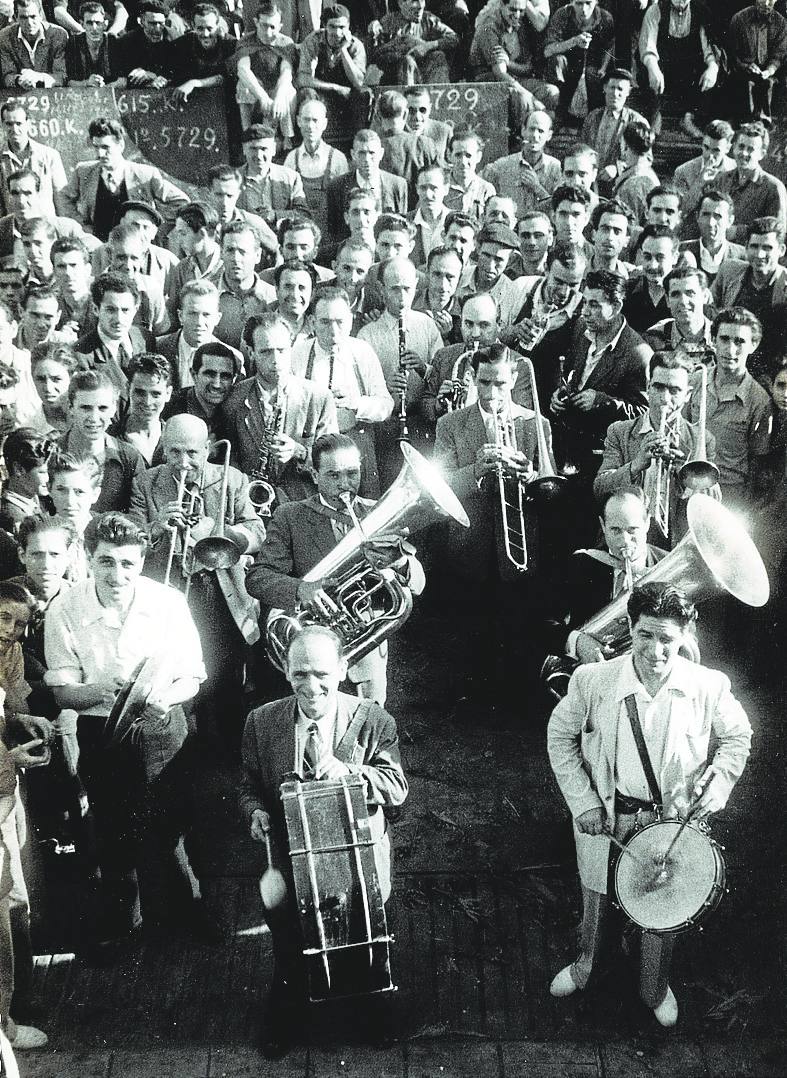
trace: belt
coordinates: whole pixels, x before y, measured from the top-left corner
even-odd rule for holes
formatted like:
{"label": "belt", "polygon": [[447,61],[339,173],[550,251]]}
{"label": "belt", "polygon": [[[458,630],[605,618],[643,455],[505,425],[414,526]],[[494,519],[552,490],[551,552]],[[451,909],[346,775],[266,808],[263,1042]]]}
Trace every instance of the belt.
{"label": "belt", "polygon": [[618,815],[633,815],[639,812],[653,812],[661,809],[661,805],[655,803],[651,800],[643,800],[625,795],[616,790],[615,793],[615,810]]}

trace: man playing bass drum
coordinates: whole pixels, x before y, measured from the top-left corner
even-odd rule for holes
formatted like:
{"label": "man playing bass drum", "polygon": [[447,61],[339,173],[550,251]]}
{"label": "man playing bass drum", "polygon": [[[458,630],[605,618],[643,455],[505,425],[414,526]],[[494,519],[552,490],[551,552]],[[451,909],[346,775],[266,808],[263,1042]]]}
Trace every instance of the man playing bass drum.
{"label": "man playing bass drum", "polygon": [[[548,749],[551,766],[573,818],[583,903],[579,956],[554,977],[550,989],[552,996],[564,997],[586,987],[599,951],[606,912],[611,849],[610,838],[624,843],[637,828],[657,821],[657,807],[667,819],[679,816],[701,820],[723,808],[748,759],[752,728],[739,702],[733,697],[727,676],[682,658],[679,653],[696,620],[696,609],[681,591],[672,584],[656,583],[635,587],[628,603],[632,652],[605,662],[580,666],[571,677],[567,696],[556,706],[548,725]],[[640,993],[662,1027],[675,1026],[679,1007],[668,981],[674,936],[646,929],[641,935]],[[643,866],[642,889],[658,895],[661,871],[669,870],[669,862],[656,859]],[[718,745],[708,765],[710,736]]]}

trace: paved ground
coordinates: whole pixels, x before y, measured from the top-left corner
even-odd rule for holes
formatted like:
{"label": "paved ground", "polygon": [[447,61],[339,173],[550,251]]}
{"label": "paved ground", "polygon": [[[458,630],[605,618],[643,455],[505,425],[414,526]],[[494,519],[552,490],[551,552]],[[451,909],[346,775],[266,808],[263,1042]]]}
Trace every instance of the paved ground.
{"label": "paved ground", "polygon": [[[411,792],[407,810],[394,831],[398,875],[390,908],[396,992],[390,1016],[399,1041],[383,1052],[364,1045],[361,1010],[316,1010],[302,1047],[278,1065],[265,1064],[253,1049],[261,996],[270,974],[270,947],[258,906],[259,852],[243,834],[235,816],[235,770],[210,763],[203,776],[206,812],[201,827],[206,892],[227,930],[226,946],[208,949],[183,940],[145,946],[139,955],[110,970],[88,970],[65,954],[47,953],[38,960],[38,987],[47,1009],[51,1048],[22,1060],[22,1078],[240,1078],[252,1075],[324,1076],[350,1074],[379,1078],[556,1076],[750,1078],[787,1075],[787,1030],[784,1023],[784,825],[776,806],[786,803],[781,708],[750,675],[742,692],[755,726],[755,750],[728,812],[713,830],[726,849],[729,892],[702,932],[690,932],[679,941],[672,982],[681,1005],[681,1024],[673,1034],[664,1033],[638,1001],[631,971],[614,951],[594,990],[559,1002],[548,996],[549,979],[571,956],[579,902],[567,818],[545,761],[543,713],[523,699],[498,729],[484,725],[485,716],[459,721],[446,705],[447,687],[461,652],[462,626],[422,613],[411,621],[393,648],[391,710],[397,716]],[[67,887],[57,897],[61,906],[70,900]],[[48,952],[66,950],[53,939]]]}

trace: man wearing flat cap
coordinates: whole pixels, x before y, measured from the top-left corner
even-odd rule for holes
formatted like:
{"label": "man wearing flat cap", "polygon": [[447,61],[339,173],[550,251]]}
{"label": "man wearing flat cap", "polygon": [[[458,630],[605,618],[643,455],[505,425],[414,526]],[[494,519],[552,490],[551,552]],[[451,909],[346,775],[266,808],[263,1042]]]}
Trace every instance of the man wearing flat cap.
{"label": "man wearing flat cap", "polygon": [[476,236],[476,261],[468,264],[464,271],[457,290],[456,301],[459,306],[471,295],[481,292],[490,293],[498,304],[500,331],[507,329],[516,321],[525,301],[527,289],[523,279],[512,280],[504,274],[513,253],[519,250],[519,240],[513,229],[501,224],[491,224],[483,227]]}
{"label": "man wearing flat cap", "polygon": [[[145,244],[145,255],[142,273],[155,286],[156,290],[164,295],[168,295],[170,277],[178,262],[177,256],[167,249],[154,242],[164,218],[151,203],[138,200],[129,200],[121,206],[120,223],[136,225]],[[108,245],[104,245],[93,251],[92,260],[94,276],[98,276],[110,267],[111,255]]]}

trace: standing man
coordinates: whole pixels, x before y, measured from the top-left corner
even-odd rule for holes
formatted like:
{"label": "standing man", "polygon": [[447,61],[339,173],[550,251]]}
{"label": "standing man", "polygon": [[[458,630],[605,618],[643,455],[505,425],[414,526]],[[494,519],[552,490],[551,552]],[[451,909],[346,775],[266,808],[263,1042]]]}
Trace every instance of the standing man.
{"label": "standing man", "polygon": [[348,672],[339,638],[330,630],[311,626],[295,636],[288,652],[286,674],[295,696],[264,705],[249,714],[243,740],[240,809],[254,839],[259,842],[271,837],[272,866],[284,870],[289,881],[284,910],[264,910],[274,943],[274,970],[272,986],[263,1019],[261,1048],[267,1059],[279,1058],[287,1052],[297,1026],[289,1012],[293,1005],[302,1005],[305,995],[305,975],[300,928],[288,856],[288,844],[279,787],[284,777],[292,772],[308,773],[318,780],[360,775],[365,779],[370,831],[383,901],[391,892],[391,853],[383,808],[399,806],[405,801],[409,789],[401,765],[395,720],[380,706],[371,700],[360,700],[338,691]]}
{"label": "standing man", "polygon": [[242,471],[249,476],[262,470],[269,481],[274,484],[283,500],[299,500],[312,494],[314,490],[310,456],[314,439],[337,430],[336,408],[332,394],[314,383],[291,373],[292,348],[288,322],[279,314],[270,312],[250,319],[245,330],[245,343],[254,366],[255,376],[241,381],[233,390],[223,408],[227,422],[235,460]]}
{"label": "standing man", "polygon": [[94,162],[79,162],[62,194],[64,213],[82,223],[82,225],[105,243],[112,228],[120,221],[125,203],[132,201],[154,203],[165,219],[172,220],[178,208],[188,203],[188,196],[168,180],[153,166],[129,161],[124,157],[125,137],[123,126],[117,121],[101,117],[91,121],[88,128],[88,138],[96,157]]}
{"label": "standing man", "polygon": [[657,322],[670,316],[665,285],[665,280],[677,263],[679,248],[678,241],[672,229],[664,225],[649,224],[644,227],[637,241],[635,252],[637,267],[641,272],[632,274],[627,283],[623,312],[630,326],[639,333],[643,333]]}
{"label": "standing man", "polygon": [[561,181],[562,174],[559,160],[544,151],[552,136],[554,122],[546,110],[534,110],[525,114],[521,129],[521,152],[500,158],[488,165],[483,171],[483,177],[493,185],[498,196],[509,197],[515,202],[518,217],[529,211],[536,209],[547,200]]}
{"label": "standing man", "polygon": [[38,196],[38,207],[41,215],[54,216],[58,213],[59,194],[68,183],[61,156],[57,150],[32,139],[29,134],[30,126],[25,100],[21,98],[5,100],[0,108],[0,117],[5,137],[5,144],[0,155],[0,173],[2,180],[0,191],[0,208],[3,214],[11,212],[6,195],[7,177],[21,169],[32,171],[39,177]]}
{"label": "standing man", "polygon": [[476,261],[468,263],[463,272],[457,290],[457,298],[459,302],[478,292],[490,292],[497,304],[501,329],[508,330],[517,320],[528,291],[527,281],[522,278],[512,280],[505,273],[512,255],[519,249],[519,239],[512,229],[502,225],[490,225],[482,228],[476,235]]}
{"label": "standing man", "polygon": [[208,203],[200,201],[190,203],[178,210],[172,235],[181,259],[170,275],[167,293],[167,299],[171,320],[175,324],[174,314],[178,309],[181,292],[189,281],[207,279],[214,282],[220,276],[222,269],[221,250],[216,238],[219,219],[216,209]]}
{"label": "standing man", "polygon": [[208,429],[211,443],[228,437],[227,425],[222,406],[242,371],[243,363],[241,353],[218,340],[210,340],[195,349],[191,360],[192,385],[174,391],[162,414],[162,419],[165,423],[175,415],[187,414],[201,419]]}
{"label": "standing man", "polygon": [[[552,980],[551,995],[565,997],[586,986],[601,946],[601,932],[606,911],[611,848],[609,834],[623,842],[635,828],[656,821],[656,804],[668,818],[692,812],[701,819],[723,809],[747,762],[752,728],[725,675],[684,659],[678,654],[696,622],[696,609],[676,586],[660,583],[635,588],[627,605],[632,635],[632,654],[578,668],[570,681],[568,695],[554,709],[548,725],[548,748],[551,765],[573,819],[583,897],[583,916],[579,956]],[[674,936],[644,931],[641,936],[640,993],[661,1026],[675,1026],[679,1007],[668,981]],[[711,733],[717,743],[711,764],[707,767]]]}
{"label": "standing man", "polygon": [[242,209],[261,217],[269,224],[275,225],[292,211],[307,209],[301,176],[293,169],[273,162],[276,150],[276,134],[274,128],[266,124],[256,123],[246,128],[241,137],[242,147],[245,164],[241,169],[242,185],[237,205]]}

